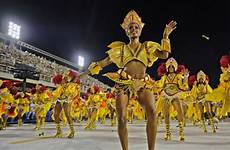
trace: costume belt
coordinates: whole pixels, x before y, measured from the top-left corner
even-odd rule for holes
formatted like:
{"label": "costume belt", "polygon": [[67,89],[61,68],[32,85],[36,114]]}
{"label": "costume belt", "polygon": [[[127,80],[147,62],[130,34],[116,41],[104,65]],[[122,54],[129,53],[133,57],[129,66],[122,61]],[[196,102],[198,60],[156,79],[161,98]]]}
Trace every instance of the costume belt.
{"label": "costume belt", "polygon": [[122,69],[120,69],[116,72],[110,72],[103,75],[105,76],[117,83],[128,85],[132,84],[133,81],[138,80],[143,82],[148,81],[152,80],[151,79],[149,75],[147,74],[144,78],[138,79],[133,78],[132,76],[127,73]]}
{"label": "costume belt", "polygon": [[126,73],[123,69],[120,69],[116,72],[110,72],[103,75],[107,77],[117,83],[116,88],[117,92],[120,92],[122,90],[129,93],[130,99],[133,95],[136,96],[137,96],[137,93],[140,89],[145,88],[152,90],[154,89],[154,85],[155,85],[153,80],[152,80],[148,74],[143,78],[139,79],[136,79],[134,78],[130,75]]}

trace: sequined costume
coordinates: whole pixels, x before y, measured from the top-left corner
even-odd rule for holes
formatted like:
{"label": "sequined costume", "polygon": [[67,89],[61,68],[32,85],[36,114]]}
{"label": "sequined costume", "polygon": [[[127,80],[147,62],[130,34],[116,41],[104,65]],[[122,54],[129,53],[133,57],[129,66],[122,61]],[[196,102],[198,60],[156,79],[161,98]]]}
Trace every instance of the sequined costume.
{"label": "sequined costume", "polygon": [[73,121],[71,114],[71,106],[73,101],[77,99],[79,99],[80,93],[80,81],[78,78],[78,74],[75,72],[71,70],[68,70],[64,75],[60,75],[58,74],[54,76],[52,80],[55,85],[56,83],[57,87],[53,92],[53,101],[56,103],[54,113],[55,120],[57,127],[57,132],[55,135],[55,137],[59,137],[58,138],[63,136],[62,131],[60,125],[60,114],[62,110],[64,110],[67,121],[69,125],[70,131],[68,138],[72,138],[75,136],[75,132],[74,128]]}
{"label": "sequined costume", "polygon": [[42,85],[37,85],[36,88],[36,92],[33,96],[33,100],[35,104],[35,109],[36,121],[36,125],[34,129],[34,130],[38,130],[45,126],[45,121],[46,115],[50,108],[52,103],[52,93],[48,90],[46,86]]}
{"label": "sequined costume", "polygon": [[[13,114],[18,116],[18,127],[22,126],[23,124],[22,118],[25,113],[29,112],[29,103],[30,105],[29,97],[25,94],[22,92],[18,92],[15,96],[14,106],[16,106],[16,114]],[[17,117],[15,116],[7,116],[10,117]],[[10,115],[9,112],[8,114]]]}
{"label": "sequined costume", "polygon": [[8,112],[10,109],[11,104],[15,103],[14,102],[14,98],[12,94],[11,94],[9,89],[12,87],[12,82],[8,80],[4,81],[0,80],[0,130],[5,129],[6,129],[7,122],[7,118]]}
{"label": "sequined costume", "polygon": [[101,107],[101,103],[103,99],[102,100],[102,95],[100,93],[100,88],[97,86],[92,86],[90,89],[91,92],[90,93],[87,100],[87,103],[88,115],[89,113],[88,118],[87,124],[85,128],[86,129],[96,129],[96,122],[98,119],[100,110],[99,108]]}
{"label": "sequined costume", "polygon": [[220,76],[219,82],[220,82],[218,87],[215,89],[214,89],[212,93],[208,94],[207,94],[205,98],[212,101],[219,103],[222,105],[217,114],[218,117],[221,118],[228,115],[227,113],[230,112],[230,57],[229,55],[225,55],[221,57],[220,62],[222,73]]}
{"label": "sequined costume", "polygon": [[196,79],[191,90],[190,96],[192,97],[194,105],[196,110],[199,110],[195,112],[198,114],[195,114],[199,117],[198,120],[201,121],[201,122],[204,132],[207,132],[206,125],[205,125],[204,110],[205,112],[204,108],[205,108],[209,116],[209,117],[213,132],[216,132],[215,125],[214,127],[213,117],[211,111],[210,100],[205,98],[206,95],[212,93],[213,90],[212,89],[208,82],[208,77],[203,71],[199,71],[197,74]]}
{"label": "sequined costume", "polygon": [[[162,75],[161,76],[161,80],[156,81],[157,87],[158,87],[162,90],[158,99],[158,111],[163,112],[165,118],[166,128],[165,140],[171,140],[170,122],[169,120],[173,115],[173,117],[183,115],[180,113],[183,113],[180,100],[185,98],[186,94],[185,90],[188,90],[187,77],[182,72],[186,71],[184,70],[186,69],[178,69],[178,65],[175,59],[171,58],[167,60],[165,64],[160,65],[158,69],[158,74]],[[184,137],[183,118],[178,117],[179,125],[179,132],[180,136],[179,138],[182,142],[185,138]]]}
{"label": "sequined costume", "polygon": [[[171,33],[176,27],[177,22],[172,21],[166,26],[163,35],[163,39],[161,40],[161,44],[155,43],[157,42],[148,41],[141,43],[139,42],[139,38],[141,34],[141,31],[144,26],[144,24],[141,19],[135,11],[131,10],[126,16],[121,26],[125,30],[126,34],[129,38],[129,44],[119,41],[115,41],[108,45],[109,50],[105,53],[109,54],[106,58],[100,61],[91,63],[86,73],[81,75],[89,74],[93,75],[98,73],[106,66],[113,63],[119,68],[117,72],[110,72],[103,75],[115,82],[116,94],[124,96],[124,102],[120,102],[117,106],[118,118],[118,131],[120,139],[121,144],[123,149],[128,149],[127,121],[126,116],[126,112],[127,105],[123,107],[132,96],[137,96],[139,102],[143,100],[143,107],[150,109],[146,109],[148,143],[150,149],[154,149],[156,136],[156,124],[154,123],[155,119],[155,112],[153,104],[154,102],[154,98],[151,92],[154,88],[153,80],[146,73],[146,68],[151,67],[158,58],[166,59],[171,51],[171,47],[169,37]],[[121,100],[121,97],[116,98]],[[142,97],[140,96],[142,93]]]}
{"label": "sequined costume", "polygon": [[111,126],[117,125],[116,124],[116,103],[115,94],[112,92],[110,92],[106,94],[107,101],[107,105],[109,110],[109,115],[111,122]]}

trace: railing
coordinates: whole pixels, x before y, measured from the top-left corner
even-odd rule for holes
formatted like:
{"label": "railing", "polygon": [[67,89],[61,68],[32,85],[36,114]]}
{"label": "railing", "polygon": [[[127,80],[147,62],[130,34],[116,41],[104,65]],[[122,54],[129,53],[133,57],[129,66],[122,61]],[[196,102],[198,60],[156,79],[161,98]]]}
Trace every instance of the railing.
{"label": "railing", "polygon": [[[81,68],[74,63],[71,62],[62,58],[49,53],[45,51],[35,47],[31,45],[19,40],[15,40],[4,34],[0,33],[0,38],[4,40],[5,43],[6,41],[11,44],[8,45],[8,50],[10,51],[6,51],[6,47],[1,50],[5,50],[6,53],[0,53],[0,71],[5,72],[9,72],[9,70],[13,68],[13,64],[16,62],[23,63],[22,56],[22,58],[15,58],[12,56],[11,56],[10,52],[15,51],[19,52],[17,53],[22,53],[22,55],[25,55],[26,52],[19,50],[22,47],[26,49],[26,51],[28,51],[32,53],[27,53],[27,55],[32,54],[30,55],[37,58],[36,59],[39,61],[43,60],[47,62],[50,66],[53,65],[57,68],[59,67],[59,69],[62,73],[63,72],[71,68],[72,69],[77,70],[78,73]],[[84,83],[82,84],[88,87],[88,86],[93,84],[94,83],[103,87],[104,88],[110,88],[110,87],[101,82],[96,79],[95,79],[90,76],[88,76],[88,79],[83,81]],[[40,75],[41,80],[50,82],[50,80],[54,72],[44,72],[37,66],[40,64],[34,64],[38,72],[41,72],[41,77]],[[34,52],[39,54],[43,56],[45,56],[45,58],[44,58],[37,56],[33,54]],[[50,58],[54,60],[56,61],[54,62],[46,59],[46,58]],[[68,66],[68,67],[58,64],[58,62],[59,62]],[[54,69],[46,67],[46,69],[53,71]],[[13,61],[8,58],[12,57]],[[18,47],[19,47],[19,49],[15,48]],[[26,63],[28,62],[23,62]]]}

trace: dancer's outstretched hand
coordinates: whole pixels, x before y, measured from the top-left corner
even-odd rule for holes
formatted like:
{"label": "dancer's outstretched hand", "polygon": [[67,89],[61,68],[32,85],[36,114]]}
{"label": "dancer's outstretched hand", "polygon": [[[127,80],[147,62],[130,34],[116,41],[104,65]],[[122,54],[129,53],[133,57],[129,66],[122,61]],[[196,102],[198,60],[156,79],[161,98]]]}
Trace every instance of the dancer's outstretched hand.
{"label": "dancer's outstretched hand", "polygon": [[188,78],[189,76],[189,70],[187,69],[186,68],[183,74],[184,74],[184,77]]}
{"label": "dancer's outstretched hand", "polygon": [[168,24],[166,24],[166,26],[164,30],[163,37],[167,39],[169,36],[177,27],[176,24],[177,26],[177,22],[173,20]]}

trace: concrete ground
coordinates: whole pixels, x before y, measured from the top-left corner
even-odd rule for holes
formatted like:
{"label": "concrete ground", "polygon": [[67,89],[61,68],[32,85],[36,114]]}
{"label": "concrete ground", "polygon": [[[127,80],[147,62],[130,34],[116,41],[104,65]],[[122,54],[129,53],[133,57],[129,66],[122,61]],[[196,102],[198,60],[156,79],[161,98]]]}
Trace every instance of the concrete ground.
{"label": "concrete ground", "polygon": [[[22,127],[18,128],[14,126],[8,127],[6,131],[0,131],[0,150],[63,150],[119,150],[121,149],[116,129],[116,127],[111,127],[108,125],[98,125],[97,129],[93,131],[88,131],[84,130],[84,124],[76,124],[75,128],[77,131],[77,136],[73,139],[62,138],[60,139],[56,139],[51,136],[55,134],[55,125],[52,123],[48,123],[45,129],[41,131],[32,131],[34,125],[30,124],[26,124]],[[216,134],[210,133],[211,132],[204,134],[201,128],[189,125],[185,128],[186,138],[186,142],[178,142],[178,134],[176,126],[176,123],[173,123],[172,128],[172,141],[163,141],[164,129],[162,124],[158,129],[156,148],[156,150],[220,150],[230,150],[230,122],[220,123],[219,128]],[[129,125],[129,150],[146,150],[147,148],[145,129],[145,122],[138,122],[132,125]],[[68,133],[67,127],[63,127],[63,132]],[[44,132],[44,136],[39,136],[40,132]],[[210,127],[207,128],[211,131]]]}

